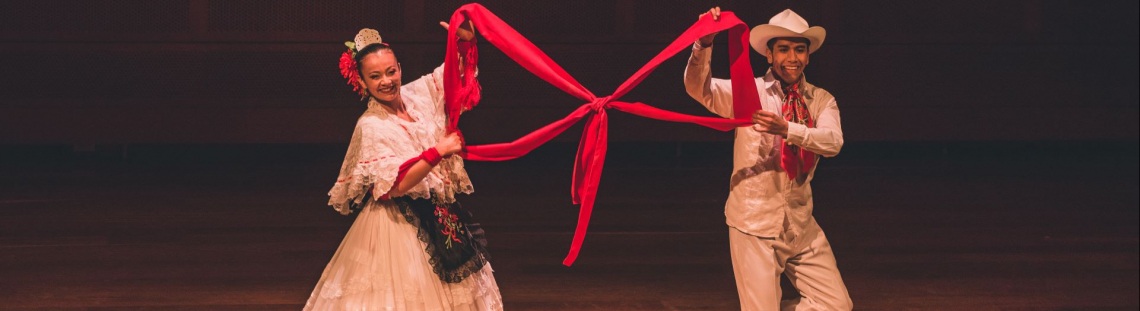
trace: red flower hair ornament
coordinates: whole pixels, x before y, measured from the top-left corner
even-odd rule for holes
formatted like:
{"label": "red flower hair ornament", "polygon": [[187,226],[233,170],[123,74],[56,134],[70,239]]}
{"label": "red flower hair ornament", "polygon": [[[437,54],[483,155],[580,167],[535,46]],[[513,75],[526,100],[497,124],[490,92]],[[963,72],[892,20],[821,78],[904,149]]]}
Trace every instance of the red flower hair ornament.
{"label": "red flower hair ornament", "polygon": [[339,67],[341,75],[346,79],[346,84],[351,85],[354,91],[362,96],[362,99],[368,95],[365,87],[361,82],[359,74],[358,65],[355,59],[358,49],[365,47],[371,44],[382,44],[386,46],[388,45],[382,42],[381,38],[376,30],[366,28],[360,30],[353,41],[346,41],[344,44],[348,49],[340,56]]}

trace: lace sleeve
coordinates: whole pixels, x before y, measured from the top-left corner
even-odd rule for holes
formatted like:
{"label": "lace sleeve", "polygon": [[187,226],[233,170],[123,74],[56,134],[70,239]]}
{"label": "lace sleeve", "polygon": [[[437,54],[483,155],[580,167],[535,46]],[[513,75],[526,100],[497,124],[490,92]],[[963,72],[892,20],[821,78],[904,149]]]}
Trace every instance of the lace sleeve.
{"label": "lace sleeve", "polygon": [[387,193],[392,187],[398,174],[399,166],[406,160],[397,155],[388,141],[384,137],[382,128],[377,124],[375,118],[362,117],[354,131],[349,147],[336,182],[328,194],[330,196],[329,205],[342,214],[349,214],[360,205],[369,194],[368,190],[372,190],[372,198],[378,198]]}
{"label": "lace sleeve", "polygon": [[[430,73],[408,84],[416,93],[425,95],[430,99],[433,104],[433,113],[443,114],[445,102],[444,97],[444,64],[441,64]],[[475,68],[472,73],[474,77],[478,77],[478,68]],[[464,75],[461,70],[461,77]]]}

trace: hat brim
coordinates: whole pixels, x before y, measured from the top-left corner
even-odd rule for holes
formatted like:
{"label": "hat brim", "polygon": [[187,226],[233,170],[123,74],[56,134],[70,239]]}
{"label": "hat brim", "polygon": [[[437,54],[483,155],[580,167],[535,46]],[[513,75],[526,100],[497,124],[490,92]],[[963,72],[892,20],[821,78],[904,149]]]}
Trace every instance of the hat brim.
{"label": "hat brim", "polygon": [[797,37],[806,38],[810,42],[809,47],[809,54],[813,53],[820,48],[823,43],[826,36],[826,32],[824,28],[817,26],[810,27],[802,33],[795,32],[783,27],[767,24],[762,24],[753,28],[750,33],[749,41],[752,48],[761,54],[766,55],[768,51],[767,42],[773,38],[788,37]]}

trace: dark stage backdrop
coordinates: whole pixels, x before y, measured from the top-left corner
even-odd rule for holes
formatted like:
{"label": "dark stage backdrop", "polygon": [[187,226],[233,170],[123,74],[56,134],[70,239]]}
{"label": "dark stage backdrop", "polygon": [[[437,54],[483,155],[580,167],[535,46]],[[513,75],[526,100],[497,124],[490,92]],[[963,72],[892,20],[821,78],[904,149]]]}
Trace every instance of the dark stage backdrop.
{"label": "dark stage backdrop", "polygon": [[[813,24],[828,28],[828,38],[807,69],[808,79],[838,96],[848,142],[981,141],[1113,141],[1134,145],[1138,137],[1138,10],[1136,1],[839,1],[676,1],[592,0],[584,1],[481,1],[484,5],[529,38],[596,94],[608,94],[714,4],[735,12],[750,25],[761,24],[784,8],[792,8]],[[445,31],[436,24],[467,1],[152,0],[64,1],[0,1],[0,145],[258,144],[295,143],[344,144],[363,106],[338,74],[337,62],[344,45],[362,27],[376,28],[394,46],[404,66],[406,81],[426,73],[443,61]],[[582,103],[530,75],[485,42],[481,46],[481,76],[485,97],[480,107],[464,119],[463,127],[473,143],[510,140],[566,114]],[[717,142],[730,140],[732,135],[692,125],[651,121],[615,112],[610,125],[614,141]],[[625,99],[680,112],[711,115],[683,92],[682,74],[687,51],[663,65]],[[727,77],[726,51],[721,47],[714,62],[716,76]],[[762,56],[751,54],[758,75],[766,70]],[[572,130],[558,140],[575,142],[580,134]]]}

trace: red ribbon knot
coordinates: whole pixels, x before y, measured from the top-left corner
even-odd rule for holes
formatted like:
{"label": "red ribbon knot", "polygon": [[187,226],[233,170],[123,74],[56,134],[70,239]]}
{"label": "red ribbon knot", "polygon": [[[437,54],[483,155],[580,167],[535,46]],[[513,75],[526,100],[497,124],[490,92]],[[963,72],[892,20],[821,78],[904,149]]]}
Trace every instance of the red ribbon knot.
{"label": "red ribbon knot", "polygon": [[596,98],[590,103],[591,109],[595,112],[599,112],[605,109],[610,108],[610,103],[612,99],[612,96],[606,96],[604,97]]}

